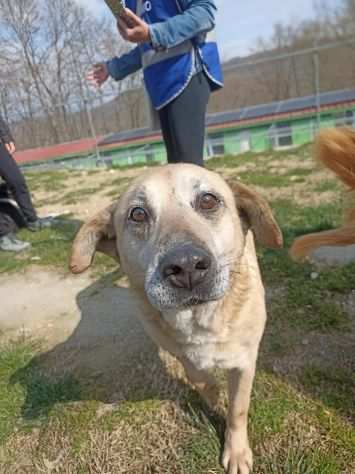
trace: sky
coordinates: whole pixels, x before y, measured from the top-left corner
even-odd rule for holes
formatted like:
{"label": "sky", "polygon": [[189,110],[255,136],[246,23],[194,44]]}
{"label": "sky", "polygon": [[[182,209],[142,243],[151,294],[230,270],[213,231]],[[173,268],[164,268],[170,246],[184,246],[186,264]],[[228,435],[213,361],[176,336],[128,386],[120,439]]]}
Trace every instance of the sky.
{"label": "sky", "polygon": [[[217,27],[217,36],[222,56],[224,60],[237,56],[247,55],[255,44],[258,38],[262,37],[267,38],[271,36],[274,24],[280,22],[288,24],[302,20],[311,18],[315,16],[314,0],[220,0],[216,0],[218,8]],[[103,0],[75,0],[80,4],[99,14],[104,14],[108,11]],[[326,0],[328,6],[332,9],[338,7],[342,0]]]}

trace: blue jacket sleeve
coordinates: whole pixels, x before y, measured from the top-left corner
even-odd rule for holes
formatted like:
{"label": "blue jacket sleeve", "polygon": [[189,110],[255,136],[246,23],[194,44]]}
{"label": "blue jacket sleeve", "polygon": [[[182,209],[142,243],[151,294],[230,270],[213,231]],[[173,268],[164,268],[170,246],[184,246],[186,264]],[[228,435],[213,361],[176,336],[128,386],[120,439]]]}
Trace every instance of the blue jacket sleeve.
{"label": "blue jacket sleeve", "polygon": [[139,47],[136,47],[129,52],[119,57],[115,57],[110,60],[106,62],[109,74],[112,78],[118,81],[123,79],[129,75],[137,71],[142,68],[141,54]]}
{"label": "blue jacket sleeve", "polygon": [[152,44],[155,49],[167,49],[175,46],[202,33],[206,33],[215,27],[215,16],[216,8],[214,0],[179,0],[182,9],[181,13],[163,22],[155,23],[150,26],[150,32]]}

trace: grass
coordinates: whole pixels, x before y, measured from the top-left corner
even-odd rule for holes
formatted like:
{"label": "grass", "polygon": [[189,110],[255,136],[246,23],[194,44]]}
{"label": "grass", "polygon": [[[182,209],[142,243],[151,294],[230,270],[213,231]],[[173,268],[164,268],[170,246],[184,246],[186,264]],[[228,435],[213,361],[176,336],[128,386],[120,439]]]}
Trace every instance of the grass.
{"label": "grass", "polygon": [[[93,398],[93,392],[72,377],[50,377],[41,372],[40,364],[32,362],[39,350],[34,344],[24,342],[0,348],[0,383],[1,393],[0,408],[1,436],[0,463],[10,472],[30,462],[33,468],[55,462],[62,451],[63,472],[110,472],[165,472],[197,474],[203,472],[222,473],[219,463],[220,445],[223,421],[204,412],[198,396],[184,385],[170,395],[170,400],[158,398],[135,401],[126,400],[111,406],[104,405]],[[255,473],[260,474],[279,472],[296,473],[332,473],[351,472],[355,451],[355,432],[345,416],[344,407],[351,408],[351,397],[346,393],[354,387],[344,373],[331,374],[309,367],[294,385],[265,370],[259,370],[254,386],[250,428],[255,454]],[[316,386],[320,395],[316,400],[306,392]],[[21,445],[21,453],[14,463],[12,450]],[[330,388],[324,397],[326,383]]]}
{"label": "grass", "polygon": [[71,175],[69,171],[50,171],[45,172],[26,172],[26,180],[29,186],[31,192],[37,191],[39,190],[51,192],[56,191],[60,191],[66,187],[66,181]]}
{"label": "grass", "polygon": [[328,179],[330,180],[324,180],[319,183],[313,188],[314,192],[318,193],[322,193],[332,191],[337,191],[341,188],[340,187],[339,183],[335,180],[336,179],[332,180]]}
{"label": "grass", "polygon": [[71,191],[65,194],[54,203],[60,203],[64,205],[75,204],[80,201],[85,197],[92,196],[99,193],[101,189],[100,187],[94,187],[90,188],[83,188],[76,191]]}
{"label": "grass", "polygon": [[[54,268],[62,272],[68,272],[68,260],[73,240],[76,233],[81,223],[69,217],[57,218],[55,224],[52,228],[36,233],[24,230],[18,233],[18,237],[31,243],[31,248],[23,254],[15,254],[2,252],[0,255],[0,273],[10,273],[21,272],[32,265],[36,265]],[[109,271],[117,266],[113,260],[101,254],[96,257],[96,262],[95,271],[97,275]]]}
{"label": "grass", "polygon": [[294,150],[278,151],[271,150],[258,153],[253,152],[249,152],[239,155],[227,155],[213,158],[207,161],[206,165],[210,169],[233,168],[247,164],[256,164],[261,167],[264,167],[274,162],[278,165],[282,162],[287,162],[294,158],[302,165],[304,161],[309,161],[310,154],[313,148],[309,145],[305,145]]}
{"label": "grass", "polygon": [[239,178],[246,184],[257,186],[260,186],[265,188],[270,187],[275,187],[279,188],[282,187],[286,187],[290,185],[289,177],[281,175],[274,175],[262,173],[254,172],[244,172],[239,174]]}
{"label": "grass", "polygon": [[[354,303],[355,265],[329,269],[318,269],[309,264],[291,262],[287,251],[294,238],[305,233],[336,227],[341,221],[343,203],[339,185],[326,172],[315,184],[312,180],[313,170],[309,146],[296,150],[279,153],[272,152],[214,159],[208,162],[208,168],[223,170],[229,178],[241,178],[244,182],[258,186],[269,200],[284,234],[285,248],[279,252],[258,248],[259,259],[266,288],[269,320],[261,348],[250,413],[250,437],[253,448],[256,474],[350,474],[355,472],[355,380],[354,376],[355,344]],[[119,474],[219,474],[223,472],[219,462],[224,425],[223,419],[207,410],[196,393],[180,378],[181,368],[168,358],[158,363],[143,344],[131,348],[126,361],[119,359],[120,339],[111,341],[98,339],[96,348],[77,347],[73,349],[88,365],[106,345],[112,351],[113,367],[105,366],[104,373],[73,370],[66,366],[67,348],[46,352],[40,344],[24,339],[10,343],[0,342],[0,474],[52,472],[79,474],[112,472]],[[65,272],[71,243],[79,224],[72,216],[60,219],[55,227],[37,234],[21,231],[20,236],[32,242],[32,249],[24,256],[0,254],[0,270],[8,278],[32,265],[40,265]],[[66,172],[57,174],[46,173],[29,176],[30,186],[38,191],[62,185],[64,200],[84,201],[97,191],[78,175],[78,188],[73,191],[65,189]],[[114,285],[120,274],[112,272],[118,264],[103,256],[97,256],[92,275],[106,286]],[[113,198],[128,186],[130,177],[107,177],[104,193]],[[84,298],[100,297],[99,286],[95,290]],[[329,198],[321,196],[328,191],[333,192]],[[220,380],[225,384],[224,375],[218,373]],[[63,372],[58,366],[65,365]]]}

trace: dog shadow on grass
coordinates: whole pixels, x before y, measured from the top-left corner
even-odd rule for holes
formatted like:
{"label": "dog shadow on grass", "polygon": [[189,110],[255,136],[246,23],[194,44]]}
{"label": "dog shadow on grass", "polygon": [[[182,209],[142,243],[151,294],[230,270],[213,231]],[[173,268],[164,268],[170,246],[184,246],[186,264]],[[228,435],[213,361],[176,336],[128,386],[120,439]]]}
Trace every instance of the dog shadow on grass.
{"label": "dog shadow on grass", "polygon": [[182,380],[183,369],[171,356],[161,353],[145,332],[137,316],[140,310],[137,302],[129,289],[115,282],[123,276],[117,272],[113,272],[86,287],[77,296],[77,305],[80,311],[80,320],[75,329],[67,339],[50,350],[37,356],[25,367],[17,371],[11,379],[11,383],[20,383],[26,390],[26,398],[22,408],[23,417],[29,420],[47,416],[55,405],[87,400],[94,400],[113,405],[125,401],[133,402],[149,400],[164,400],[169,399],[177,402],[186,410],[193,410],[194,414],[203,411],[223,436],[224,420],[216,415],[209,412],[200,398],[192,394],[192,388]]}

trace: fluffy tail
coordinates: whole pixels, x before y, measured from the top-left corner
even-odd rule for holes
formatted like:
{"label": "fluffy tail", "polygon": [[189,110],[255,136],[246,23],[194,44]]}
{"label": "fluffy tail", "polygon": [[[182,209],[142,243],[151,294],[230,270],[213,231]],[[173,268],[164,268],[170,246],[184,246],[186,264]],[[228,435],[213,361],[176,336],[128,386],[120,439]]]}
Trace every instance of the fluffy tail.
{"label": "fluffy tail", "polygon": [[313,250],[323,246],[343,246],[355,244],[355,224],[352,224],[333,230],[306,235],[296,239],[290,249],[290,256],[295,260],[301,260],[310,255]]}
{"label": "fluffy tail", "polygon": [[324,130],[320,132],[316,141],[316,159],[336,174],[339,179],[352,190],[355,190],[355,130],[343,127],[345,128],[331,129]]}
{"label": "fluffy tail", "polygon": [[[317,160],[333,172],[349,189],[349,191],[355,191],[355,130],[348,128],[339,128],[321,131],[318,136],[315,148],[315,155]],[[307,256],[314,250],[322,246],[350,245],[355,244],[355,208],[350,208],[347,212],[346,222],[342,227],[338,229],[305,235],[296,239],[291,247],[290,252],[291,257],[295,260],[303,259]]]}

